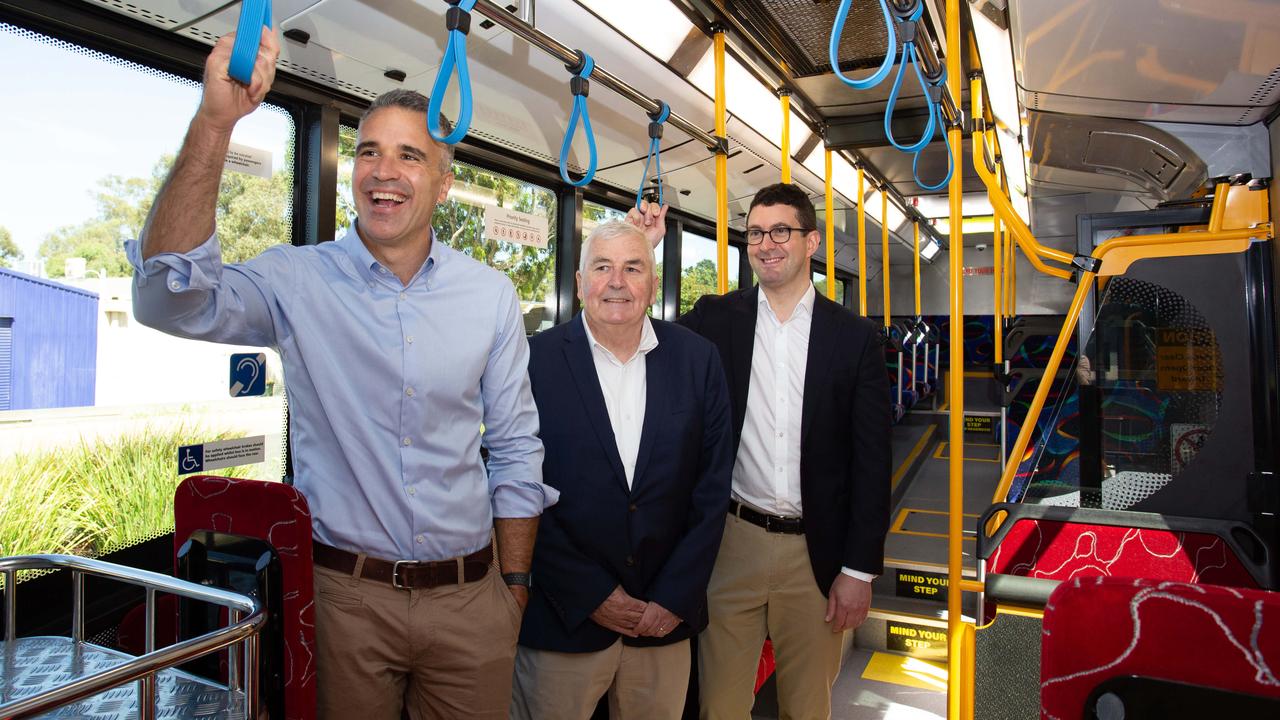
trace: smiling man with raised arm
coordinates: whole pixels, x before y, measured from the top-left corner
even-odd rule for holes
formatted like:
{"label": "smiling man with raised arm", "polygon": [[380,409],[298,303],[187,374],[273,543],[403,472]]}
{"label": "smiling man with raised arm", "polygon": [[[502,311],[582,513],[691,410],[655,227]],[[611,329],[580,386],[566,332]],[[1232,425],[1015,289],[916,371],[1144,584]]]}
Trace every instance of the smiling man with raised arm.
{"label": "smiling man with raised arm", "polygon": [[[341,240],[299,247],[277,246],[242,264],[222,265],[214,221],[219,182],[232,131],[264,98],[273,81],[278,47],[274,33],[264,31],[252,81],[245,86],[226,75],[232,37],[217,42],[205,65],[203,97],[172,171],[154,204],[141,240],[126,247],[135,271],[134,308],[140,322],[172,334],[211,341],[274,347],[281,355],[290,400],[291,444],[296,487],[307,497],[313,518],[319,716],[328,719],[399,720],[404,705],[413,718],[507,718],[515,650],[539,515],[558,495],[540,481],[543,451],[527,373],[528,351],[517,297],[507,277],[436,241],[430,223],[435,208],[451,188],[451,148],[432,141],[426,130],[427,98],[410,91],[395,90],[376,99],[360,122],[352,187],[358,220]],[[491,571],[494,531],[501,575]],[[481,444],[490,450],[487,469],[481,458]]]}

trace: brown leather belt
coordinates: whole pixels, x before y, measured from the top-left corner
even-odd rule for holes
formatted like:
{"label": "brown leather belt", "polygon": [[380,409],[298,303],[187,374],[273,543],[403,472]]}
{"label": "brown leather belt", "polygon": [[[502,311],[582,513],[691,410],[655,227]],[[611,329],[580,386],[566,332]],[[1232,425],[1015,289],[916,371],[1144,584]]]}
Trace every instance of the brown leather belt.
{"label": "brown leather belt", "polygon": [[731,498],[729,510],[729,514],[735,516],[764,528],[767,532],[799,535],[804,534],[803,519],[798,517],[784,517],[759,512]]}
{"label": "brown leather belt", "polygon": [[[425,589],[463,582],[472,582],[482,579],[487,574],[493,558],[491,545],[467,556],[449,560],[428,562],[410,561],[389,561],[365,556],[360,575],[364,579],[387,583],[398,589]],[[313,555],[315,564],[348,575],[353,574],[357,565],[358,554],[313,541]]]}

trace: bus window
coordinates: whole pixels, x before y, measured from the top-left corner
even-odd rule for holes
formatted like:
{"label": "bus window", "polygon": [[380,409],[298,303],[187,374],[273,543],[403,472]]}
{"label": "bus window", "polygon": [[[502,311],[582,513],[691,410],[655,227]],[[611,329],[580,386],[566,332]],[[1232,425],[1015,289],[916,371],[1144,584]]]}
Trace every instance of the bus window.
{"label": "bus window", "polygon": [[[680,314],[687,312],[699,298],[706,294],[713,294],[717,293],[716,242],[708,237],[686,232],[682,235],[681,257],[682,263],[680,290]],[[728,290],[735,290],[739,287],[740,249],[731,243],[728,247]]]}
{"label": "bus window", "polygon": [[447,201],[438,205],[433,218],[433,227],[437,237],[453,248],[506,273],[514,284],[521,305],[527,335],[552,327],[555,316],[555,226],[556,199],[553,190],[518,180],[461,162],[455,162],[453,166],[454,182]]}
{"label": "bus window", "polygon": [[[590,201],[584,201],[583,206],[582,232],[584,239],[597,225],[614,220],[623,220],[626,216],[625,212]],[[654,304],[650,307],[650,316],[658,318],[662,317],[662,306],[663,252],[664,242],[660,242],[654,249],[655,271],[657,275],[656,296]]]}
{"label": "bus window", "polygon": [[334,240],[339,239],[345,235],[356,215],[352,189],[357,128],[340,124],[337,172],[337,187],[335,233]]}
{"label": "bus window", "polygon": [[[813,272],[812,277],[812,281],[817,294],[826,296],[826,276],[825,272]],[[845,292],[845,280],[836,277],[836,287],[835,302],[842,305],[844,304]]]}
{"label": "bus window", "polygon": [[[181,475],[190,471],[278,480],[283,475],[285,405],[279,358],[268,348],[230,346],[177,338],[140,326],[132,313],[131,272],[122,243],[139,235],[154,197],[169,170],[200,97],[199,83],[12,26],[0,24],[0,55],[25,71],[0,74],[0,91],[9,109],[0,119],[4,136],[17,139],[6,151],[6,172],[0,175],[0,239],[9,238],[12,251],[0,250],[0,347],[9,368],[0,383],[0,555],[48,552],[99,555],[172,530],[172,495]],[[224,262],[240,262],[292,237],[294,123],[285,109],[265,104],[235,127],[232,158],[221,180],[216,223]],[[216,441],[242,441],[249,457],[228,468],[192,447]]]}

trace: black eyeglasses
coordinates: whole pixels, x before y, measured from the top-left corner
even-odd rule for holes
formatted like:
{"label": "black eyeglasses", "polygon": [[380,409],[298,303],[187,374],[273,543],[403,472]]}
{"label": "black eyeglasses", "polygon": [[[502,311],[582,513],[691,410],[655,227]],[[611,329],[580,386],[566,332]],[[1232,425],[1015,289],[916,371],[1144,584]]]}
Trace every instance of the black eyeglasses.
{"label": "black eyeglasses", "polygon": [[784,226],[776,226],[766,231],[761,229],[755,228],[748,229],[746,233],[747,244],[754,245],[760,244],[763,240],[765,235],[768,234],[774,243],[781,244],[789,241],[792,232],[799,232],[806,233],[812,230],[812,228],[799,228]]}

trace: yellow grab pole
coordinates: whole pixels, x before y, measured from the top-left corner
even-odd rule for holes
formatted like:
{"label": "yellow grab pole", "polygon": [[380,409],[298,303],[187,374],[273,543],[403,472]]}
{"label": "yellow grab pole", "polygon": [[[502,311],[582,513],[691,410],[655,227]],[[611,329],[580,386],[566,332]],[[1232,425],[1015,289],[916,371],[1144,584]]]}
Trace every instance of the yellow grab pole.
{"label": "yellow grab pole", "polygon": [[781,182],[789,185],[792,181],[790,143],[790,91],[784,89],[779,91],[779,95],[781,103],[782,121],[781,148]]}
{"label": "yellow grab pole", "polygon": [[834,276],[835,253],[834,245],[835,237],[832,174],[832,154],[830,149],[824,147],[825,185],[825,210],[824,214],[825,226],[826,258],[826,294],[828,299],[836,300],[835,274]]}
{"label": "yellow grab pole", "polygon": [[994,345],[995,365],[1003,367],[1003,315],[1002,308],[1003,296],[1001,287],[1004,280],[1002,271],[1003,267],[1002,258],[1003,252],[1001,220],[997,216],[994,220],[993,235],[994,250],[993,257],[994,266],[993,275],[993,294]]}
{"label": "yellow grab pole", "polygon": [[861,317],[867,317],[866,264],[866,224],[865,207],[864,170],[860,165],[857,170],[858,182],[858,250],[859,272],[859,305]]}
{"label": "yellow grab pole", "polygon": [[1010,246],[1010,270],[1011,282],[1009,302],[1009,315],[1011,319],[1017,316],[1016,308],[1017,298],[1017,244],[1010,239],[1008,243]]}
{"label": "yellow grab pole", "polygon": [[882,207],[881,213],[882,257],[882,280],[884,327],[889,328],[891,319],[890,298],[889,257],[889,229],[887,225],[887,193],[886,188],[881,188]]}
{"label": "yellow grab pole", "polygon": [[[949,187],[950,223],[949,273],[950,291],[950,356],[947,399],[949,403],[948,419],[950,448],[949,461],[948,566],[949,586],[958,590],[963,578],[963,501],[964,327],[962,195],[963,161],[961,128],[954,126],[947,130],[954,170]],[[960,689],[967,680],[963,678],[962,591],[948,592],[948,679],[948,720],[962,720],[963,701]],[[947,83],[953,98],[962,97],[960,4],[959,0],[946,0],[946,49]],[[980,149],[979,138],[971,138]]]}
{"label": "yellow grab pole", "polygon": [[725,33],[723,28],[716,27],[714,31],[715,99],[715,132],[720,145],[715,157],[717,203],[716,208],[717,228],[717,293],[724,295],[728,290],[728,223],[727,152],[725,83]]}
{"label": "yellow grab pole", "polygon": [[914,315],[918,317],[922,315],[921,304],[921,282],[920,259],[920,240],[919,221],[913,221],[914,251],[913,263],[914,267]]}

